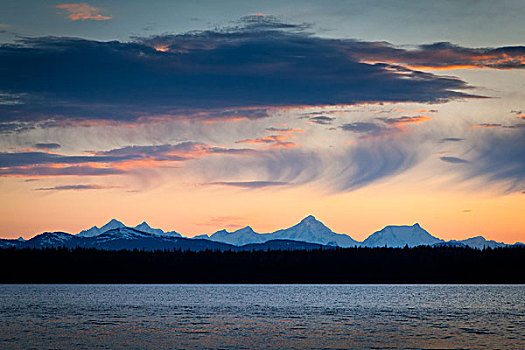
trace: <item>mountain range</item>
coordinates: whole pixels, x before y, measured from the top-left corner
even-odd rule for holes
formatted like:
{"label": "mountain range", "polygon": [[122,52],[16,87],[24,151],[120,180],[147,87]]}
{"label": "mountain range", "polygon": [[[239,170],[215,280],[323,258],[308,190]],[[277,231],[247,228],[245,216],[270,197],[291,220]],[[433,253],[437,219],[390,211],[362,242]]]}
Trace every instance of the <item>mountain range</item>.
{"label": "mountain range", "polygon": [[118,220],[113,219],[101,227],[94,226],[75,235],[63,232],[45,232],[27,240],[0,239],[0,248],[45,248],[64,247],[73,248],[77,247],[113,250],[130,249],[155,250],[171,250],[175,249],[200,251],[205,250],[239,251],[248,250],[309,250],[322,248],[347,247],[390,247],[445,246],[468,247],[478,249],[504,247],[509,245],[504,243],[487,240],[480,236],[462,240],[445,241],[433,236],[417,223],[411,226],[387,226],[371,235],[362,242],[356,241],[348,235],[334,232],[310,214],[294,226],[269,233],[257,233],[249,226],[230,232],[223,230],[218,231],[209,236],[205,235],[196,236],[192,238],[183,237],[175,231],[166,232],[161,229],[151,227],[145,222],[133,227],[128,227]]}

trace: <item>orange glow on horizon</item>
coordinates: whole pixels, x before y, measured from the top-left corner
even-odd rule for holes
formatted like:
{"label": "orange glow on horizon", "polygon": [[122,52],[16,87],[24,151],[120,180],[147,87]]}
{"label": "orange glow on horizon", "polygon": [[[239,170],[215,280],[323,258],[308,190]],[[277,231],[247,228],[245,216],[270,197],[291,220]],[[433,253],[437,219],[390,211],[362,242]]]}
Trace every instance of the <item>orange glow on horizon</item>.
{"label": "orange glow on horizon", "polygon": [[[31,237],[45,231],[63,231],[73,233],[97,225],[103,225],[113,217],[132,227],[145,220],[153,227],[176,231],[186,236],[214,232],[228,225],[251,225],[256,232],[265,233],[292,226],[311,213],[335,232],[348,234],[355,239],[362,240],[387,225],[411,225],[418,222],[433,235],[442,239],[464,239],[479,235],[489,239],[511,243],[525,240],[522,230],[525,225],[525,217],[521,216],[525,195],[517,194],[495,197],[486,193],[457,193],[429,188],[427,183],[418,185],[408,193],[403,186],[381,185],[329,196],[322,195],[316,187],[308,186],[248,190],[225,186],[207,187],[183,185],[136,193],[128,191],[129,185],[119,183],[122,189],[114,188],[110,191],[120,191],[118,196],[102,189],[95,191],[32,191],[32,187],[50,187],[47,182],[27,183],[13,187],[16,179],[5,179],[1,181],[3,199],[10,198],[10,205],[0,207],[3,220],[0,225],[3,238]],[[177,210],[173,210],[173,190],[179,198],[184,198],[184,206],[177,206]],[[27,207],[28,200],[32,203],[30,218],[15,214]],[[225,218],[235,216],[235,220],[214,220],[221,217]],[[114,183],[99,183],[100,186],[116,186]]]}
{"label": "orange glow on horizon", "polygon": [[160,45],[158,46],[154,46],[154,48],[156,51],[165,52],[169,51],[169,45]]}

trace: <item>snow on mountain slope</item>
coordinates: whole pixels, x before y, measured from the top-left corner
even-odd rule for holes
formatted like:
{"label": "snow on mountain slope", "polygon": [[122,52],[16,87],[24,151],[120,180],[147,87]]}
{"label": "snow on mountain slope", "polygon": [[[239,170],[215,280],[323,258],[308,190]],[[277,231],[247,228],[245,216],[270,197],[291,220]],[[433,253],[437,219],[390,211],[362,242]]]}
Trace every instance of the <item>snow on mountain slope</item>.
{"label": "snow on mountain slope", "polygon": [[25,247],[38,248],[48,248],[64,246],[75,236],[68,233],[62,232],[45,232],[30,239],[23,243]]}
{"label": "snow on mountain slope", "polygon": [[381,230],[376,232],[371,235],[363,242],[363,246],[370,247],[403,247],[407,245],[411,247],[422,245],[431,245],[444,241],[431,235],[417,223],[411,226],[387,226]]}
{"label": "snow on mountain slope", "polygon": [[[276,231],[272,233],[268,233],[262,234],[255,232],[252,228],[248,226],[233,232],[229,232],[225,230],[218,231],[209,237],[210,240],[237,245],[263,243],[272,240],[289,240],[326,245],[331,245],[343,247],[355,246],[361,244],[347,235],[335,233],[311,215],[305,218],[299,223],[289,228]],[[201,235],[200,238],[208,238]]]}
{"label": "snow on mountain slope", "polygon": [[93,237],[93,242],[99,243],[117,240],[139,240],[145,238],[156,237],[157,235],[152,234],[137,230],[133,228],[123,227],[113,229],[109,230],[97,236]]}
{"label": "snow on mountain slope", "polygon": [[98,235],[101,233],[99,228],[97,226],[93,226],[92,228],[85,230],[84,230],[77,234],[77,236],[82,237],[93,237]]}
{"label": "snow on mountain slope", "polygon": [[123,223],[115,219],[111,219],[108,223],[101,227],[100,230],[101,232],[105,232],[111,230],[119,228],[122,228],[126,227]]}
{"label": "snow on mountain slope", "polygon": [[174,231],[165,232],[161,229],[151,228],[145,221],[138,225],[134,227],[127,227],[121,222],[115,219],[112,219],[106,224],[100,228],[95,226],[87,230],[82,231],[76,236],[81,237],[95,237],[100,235],[108,231],[116,229],[124,228],[135,229],[144,232],[161,236],[180,237],[182,236]]}
{"label": "snow on mountain slope", "polygon": [[[258,243],[262,243],[266,241],[263,235],[255,232],[249,225],[241,229],[231,232],[225,230],[221,230],[216,232],[209,237],[210,240],[220,242],[236,245],[238,246],[247,244]],[[204,236],[200,238],[205,238]]]}
{"label": "snow on mountain slope", "polygon": [[[299,246],[289,241],[317,244],[329,246],[350,247],[356,246],[373,247],[397,247],[427,245],[455,247],[469,247],[477,249],[505,247],[510,245],[485,239],[482,235],[464,240],[457,240],[445,241],[432,236],[417,223],[411,226],[387,226],[371,235],[363,242],[356,241],[347,235],[335,233],[321,222],[310,214],[294,226],[269,233],[257,233],[249,226],[230,232],[223,230],[217,231],[209,237],[205,235],[201,235],[191,238],[185,238],[175,231],[165,232],[161,229],[151,228],[145,221],[134,227],[128,227],[114,218],[100,228],[95,226],[76,235],[60,232],[47,232],[36,236],[26,241],[22,239],[16,240],[0,239],[0,247],[32,247],[36,248],[57,247],[103,247],[103,249],[163,249],[163,247],[198,247],[204,249],[208,246],[206,241],[215,241],[210,247],[218,248],[223,243],[224,247],[252,245],[257,249],[267,242],[271,243],[266,247],[282,247],[286,249]],[[525,245],[517,242],[514,246]],[[189,242],[192,240],[200,242]]]}
{"label": "snow on mountain slope", "polygon": [[506,247],[506,243],[497,242],[493,240],[486,240],[484,237],[480,236],[476,236],[478,237],[474,237],[464,240],[458,241],[469,247],[477,249]]}
{"label": "snow on mountain slope", "polygon": [[265,234],[266,240],[275,239],[293,240],[326,245],[334,245],[342,247],[347,247],[359,245],[361,244],[345,234],[339,234],[335,233],[313,216],[309,215],[297,224],[289,228],[276,231],[269,234]]}
{"label": "snow on mountain slope", "polygon": [[151,228],[144,220],[144,222],[134,227],[137,230],[161,236],[181,237],[181,235],[175,231],[164,232],[162,229],[155,228]]}
{"label": "snow on mountain slope", "polygon": [[109,222],[100,228],[96,226],[93,227],[87,230],[85,230],[81,231],[78,235],[80,237],[94,237],[99,235],[107,231],[118,228],[125,227],[126,227],[123,223],[115,219],[111,219]]}

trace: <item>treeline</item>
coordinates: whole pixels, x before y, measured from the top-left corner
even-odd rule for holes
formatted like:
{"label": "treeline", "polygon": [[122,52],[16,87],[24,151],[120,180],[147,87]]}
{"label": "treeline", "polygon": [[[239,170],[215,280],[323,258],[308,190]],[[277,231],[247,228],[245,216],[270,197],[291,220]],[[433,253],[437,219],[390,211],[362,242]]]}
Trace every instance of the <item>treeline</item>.
{"label": "treeline", "polygon": [[251,252],[213,251],[114,251],[90,249],[0,249],[0,283],[525,283],[525,247],[513,247],[481,250],[453,247],[418,247],[414,248],[350,248],[322,249],[310,251],[255,251]]}

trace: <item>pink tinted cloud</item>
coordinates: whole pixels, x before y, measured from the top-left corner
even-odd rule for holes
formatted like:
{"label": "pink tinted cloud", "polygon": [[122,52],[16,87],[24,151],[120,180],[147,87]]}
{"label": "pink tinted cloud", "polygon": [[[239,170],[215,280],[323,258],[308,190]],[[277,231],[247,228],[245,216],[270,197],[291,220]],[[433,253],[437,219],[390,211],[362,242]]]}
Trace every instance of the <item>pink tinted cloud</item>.
{"label": "pink tinted cloud", "polygon": [[205,221],[197,222],[196,225],[203,226],[224,227],[232,229],[237,229],[247,225],[245,223],[247,218],[232,216],[221,216],[219,217],[213,217]]}
{"label": "pink tinted cloud", "polygon": [[79,20],[93,20],[100,21],[109,20],[113,18],[110,16],[106,16],[101,14],[102,10],[99,8],[90,5],[86,3],[69,3],[65,4],[60,4],[56,5],[56,8],[65,10],[69,13],[68,18],[74,21]]}
{"label": "pink tinted cloud", "polygon": [[297,137],[296,133],[305,133],[305,130],[301,129],[285,128],[280,128],[270,127],[265,129],[268,131],[280,133],[256,138],[252,139],[247,139],[236,141],[237,144],[266,144],[270,148],[292,148],[297,146],[296,142],[291,142],[290,139]]}
{"label": "pink tinted cloud", "polygon": [[397,136],[408,132],[407,126],[414,124],[420,124],[432,120],[432,118],[424,115],[420,115],[418,116],[404,116],[392,118],[375,118],[375,120],[368,122],[356,122],[344,124],[340,127],[344,130],[362,134],[360,138],[365,139]]}
{"label": "pink tinted cloud", "polygon": [[0,152],[0,177],[32,177],[55,176],[90,176],[124,174],[137,169],[148,169],[167,166],[174,163],[179,164],[194,159],[215,155],[243,155],[252,154],[257,151],[250,149],[221,147],[193,142],[184,142],[177,144],[154,145],[140,146],[130,146],[98,152],[87,151],[85,155],[77,156],[72,156],[49,152],[26,150],[22,152]]}
{"label": "pink tinted cloud", "polygon": [[525,50],[523,46],[506,47],[496,48],[472,48],[462,47],[445,42],[428,45],[421,45],[418,49],[412,50],[405,50],[391,45],[387,43],[370,43],[361,45],[368,46],[366,50],[358,51],[354,52],[354,55],[361,58],[361,62],[372,64],[380,63],[383,64],[398,64],[410,69],[415,70],[425,69],[428,70],[445,70],[486,68],[495,69],[522,69],[525,65]]}
{"label": "pink tinted cloud", "polygon": [[296,136],[293,134],[282,134],[280,135],[271,135],[257,138],[253,139],[247,139],[238,141],[235,143],[242,144],[246,143],[249,144],[267,144],[271,148],[292,148],[297,146],[297,144],[293,142],[287,140]]}
{"label": "pink tinted cloud", "polygon": [[5,177],[45,177],[68,176],[94,176],[115,175],[125,173],[121,170],[108,167],[96,167],[88,165],[68,166],[46,165],[41,166],[23,166],[4,168],[0,168],[0,176]]}
{"label": "pink tinted cloud", "polygon": [[405,116],[394,118],[378,118],[387,124],[391,125],[397,128],[401,128],[404,126],[412,124],[416,124],[426,122],[432,120],[432,118],[424,115],[421,115],[417,116]]}
{"label": "pink tinted cloud", "polygon": [[122,188],[122,186],[109,186],[93,184],[80,184],[78,185],[67,185],[59,186],[47,187],[43,187],[35,189],[35,190],[40,191],[77,191],[94,190],[107,189]]}
{"label": "pink tinted cloud", "polygon": [[288,134],[301,133],[305,133],[305,130],[303,129],[282,128],[269,127],[271,128],[266,128],[267,131]]}

